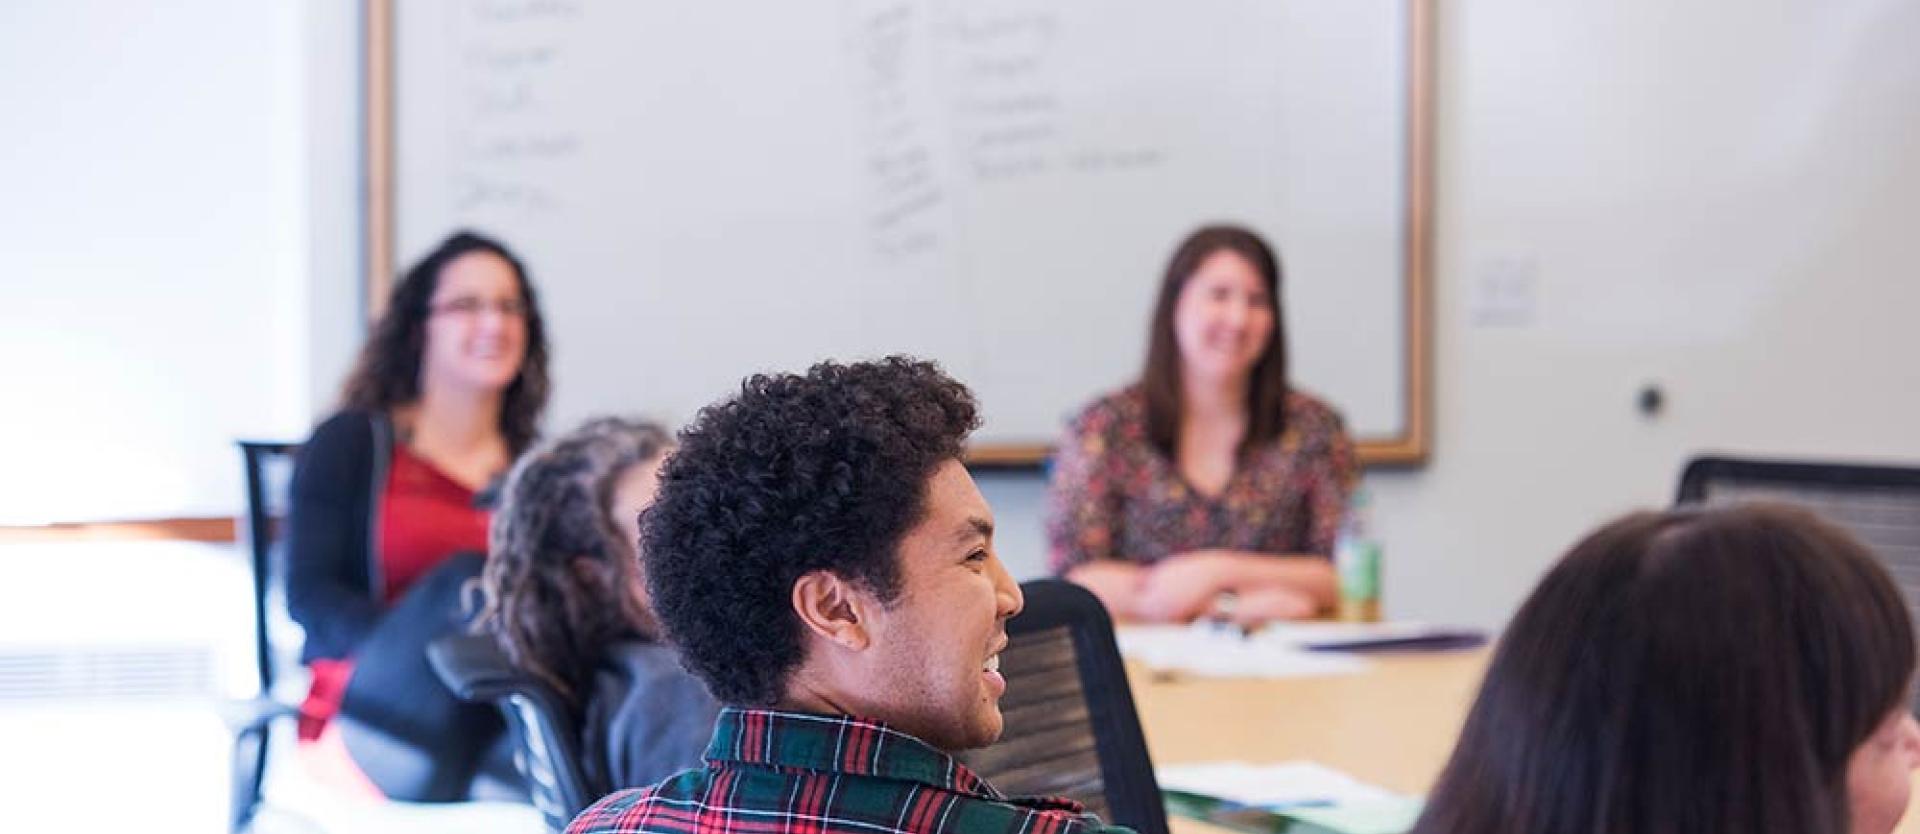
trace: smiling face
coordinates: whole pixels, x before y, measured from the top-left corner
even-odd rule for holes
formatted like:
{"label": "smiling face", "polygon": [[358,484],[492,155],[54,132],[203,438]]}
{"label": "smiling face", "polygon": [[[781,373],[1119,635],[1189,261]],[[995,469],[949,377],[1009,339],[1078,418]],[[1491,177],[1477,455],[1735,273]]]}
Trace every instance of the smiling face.
{"label": "smiling face", "polygon": [[441,271],[429,306],[422,366],[423,386],[448,385],[463,388],[496,391],[505,390],[519,374],[526,355],[527,333],[525,302],[515,270],[507,260],[489,252],[473,251],[451,260]]}
{"label": "smiling face", "polygon": [[1181,287],[1173,310],[1173,327],[1184,377],[1191,380],[1228,381],[1245,379],[1266,352],[1275,327],[1275,304],[1258,269],[1245,257],[1232,250],[1221,249],[1206,257]]}
{"label": "smiling face", "polygon": [[1893,831],[1903,815],[1908,804],[1914,770],[1920,766],[1920,728],[1903,702],[1849,758],[1847,784],[1852,834],[1887,834]]}
{"label": "smiling face", "polygon": [[964,467],[952,459],[942,464],[927,483],[924,518],[903,537],[899,549],[899,595],[867,624],[874,652],[866,664],[865,685],[878,689],[867,696],[882,714],[874,716],[943,750],[983,748],[999,738],[1003,725],[999,704],[1007,683],[998,671],[1000,652],[1007,646],[1006,621],[1024,605],[1021,591],[992,550],[992,512]]}

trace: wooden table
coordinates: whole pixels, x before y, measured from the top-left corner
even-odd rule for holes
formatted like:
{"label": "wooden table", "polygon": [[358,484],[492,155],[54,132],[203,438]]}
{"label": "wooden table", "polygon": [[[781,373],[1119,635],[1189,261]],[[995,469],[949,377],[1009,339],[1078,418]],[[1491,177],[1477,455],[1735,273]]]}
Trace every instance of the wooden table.
{"label": "wooden table", "polygon": [[[1356,675],[1264,680],[1167,676],[1132,665],[1128,674],[1153,761],[1166,764],[1228,759],[1262,762],[1303,759],[1316,761],[1396,792],[1419,796],[1427,793],[1446,762],[1491,656],[1489,649],[1461,652],[1375,656],[1370,670]],[[1170,820],[1174,834],[1223,834],[1227,829],[1176,816]],[[1912,807],[1895,834],[1920,834],[1920,815]],[[1916,797],[1920,797],[1920,777],[1916,778]]]}

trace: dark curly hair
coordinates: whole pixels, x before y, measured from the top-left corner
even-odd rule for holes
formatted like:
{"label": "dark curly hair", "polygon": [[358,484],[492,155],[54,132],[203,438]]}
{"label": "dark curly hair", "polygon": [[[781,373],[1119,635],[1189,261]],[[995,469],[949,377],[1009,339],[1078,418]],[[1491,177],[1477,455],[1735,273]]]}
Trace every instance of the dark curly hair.
{"label": "dark curly hair", "polygon": [[815,364],[806,374],[757,375],[745,380],[738,396],[703,409],[680,435],[680,449],[664,463],[659,497],[642,518],[642,556],[656,616],[688,667],[725,704],[771,706],[783,696],[787,679],[803,658],[801,625],[790,604],[791,587],[801,575],[823,570],[862,584],[887,603],[899,594],[897,545],[923,516],[926,483],[943,462],[960,458],[966,437],[980,422],[972,393],[932,363],[895,355],[875,362]]}
{"label": "dark curly hair", "polygon": [[512,267],[524,305],[527,342],[521,370],[504,393],[500,427],[510,449],[515,455],[529,447],[537,436],[538,424],[549,395],[548,347],[536,294],[523,263],[498,241],[466,230],[453,234],[405,273],[363,347],[343,388],[342,403],[345,408],[383,412],[414,402],[421,394],[421,366],[425,343],[425,325],[442,270],[456,258],[479,251],[501,257]]}
{"label": "dark curly hair", "polygon": [[651,618],[635,594],[638,566],[634,542],[625,541],[611,515],[612,493],[628,468],[659,458],[670,446],[668,434],[656,424],[602,417],[524,455],[510,472],[489,530],[489,552],[482,577],[485,605],[477,621],[478,629],[490,632],[509,658],[578,703],[602,654],[615,641],[652,638]]}

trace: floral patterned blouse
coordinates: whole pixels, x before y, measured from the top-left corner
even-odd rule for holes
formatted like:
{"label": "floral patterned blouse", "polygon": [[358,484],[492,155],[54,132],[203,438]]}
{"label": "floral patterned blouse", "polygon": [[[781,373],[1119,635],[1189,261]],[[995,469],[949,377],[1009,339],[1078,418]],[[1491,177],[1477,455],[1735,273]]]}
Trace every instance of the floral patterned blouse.
{"label": "floral patterned blouse", "polygon": [[1218,496],[1206,496],[1188,484],[1175,463],[1155,449],[1147,438],[1145,395],[1136,384],[1098,399],[1072,419],[1056,453],[1049,499],[1048,535],[1051,567],[1058,573],[1097,559],[1119,559],[1149,564],[1162,558],[1202,548],[1226,548],[1265,553],[1330,555],[1348,496],[1358,477],[1357,455],[1340,417],[1329,405],[1297,389],[1288,393],[1286,428],[1278,440],[1254,450],[1237,467]]}

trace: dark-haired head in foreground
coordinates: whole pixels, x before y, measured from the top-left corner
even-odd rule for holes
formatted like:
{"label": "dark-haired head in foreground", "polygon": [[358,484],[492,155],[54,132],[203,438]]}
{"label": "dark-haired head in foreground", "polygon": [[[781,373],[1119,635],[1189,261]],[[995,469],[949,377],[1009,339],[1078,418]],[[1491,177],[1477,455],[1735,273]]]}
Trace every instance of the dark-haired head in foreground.
{"label": "dark-haired head in foreground", "polygon": [[965,439],[979,421],[971,392],[930,364],[896,357],[874,363],[816,365],[804,375],[759,375],[746,380],[738,396],[703,410],[681,436],[681,448],[663,467],[660,497],[642,525],[646,570],[657,615],[689,666],[725,704],[841,713],[879,719],[946,750],[985,746],[1000,733],[1000,676],[982,671],[1005,643],[1004,622],[1021,606],[1020,593],[991,549],[992,514],[960,461]]}
{"label": "dark-haired head in foreground", "polygon": [[1636,514],[1603,527],[1578,544],[1545,578],[1509,625],[1456,749],[1415,832],[1428,834],[1886,834],[1904,811],[1920,738],[1907,707],[1915,666],[1915,641],[1905,602],[1885,570],[1858,541],[1801,509],[1750,504],[1729,509]]}

